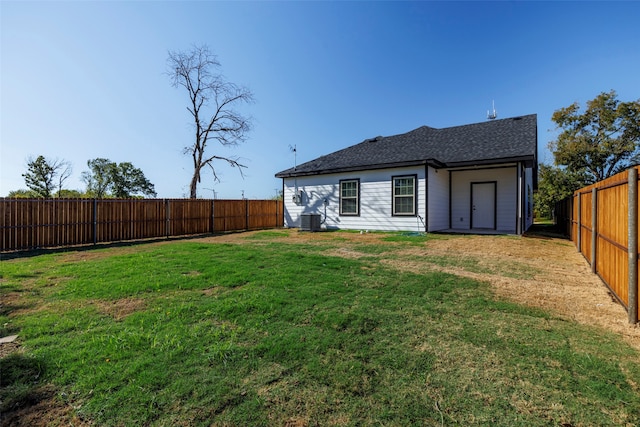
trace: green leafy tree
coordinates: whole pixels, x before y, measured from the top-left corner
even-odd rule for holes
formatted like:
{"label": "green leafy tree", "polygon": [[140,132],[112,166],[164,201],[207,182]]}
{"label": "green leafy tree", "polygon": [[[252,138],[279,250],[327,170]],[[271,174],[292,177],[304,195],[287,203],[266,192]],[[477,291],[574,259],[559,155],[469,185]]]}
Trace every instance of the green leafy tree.
{"label": "green leafy tree", "polygon": [[36,198],[40,197],[40,195],[32,190],[22,189],[18,189],[20,190],[16,190],[10,191],[7,197],[12,198]]}
{"label": "green leafy tree", "polygon": [[89,171],[82,171],[81,178],[87,186],[86,192],[98,198],[103,198],[107,195],[111,185],[111,170],[114,164],[110,160],[103,158],[96,158],[87,162],[87,166],[89,167]]}
{"label": "green leafy tree", "polygon": [[58,191],[58,197],[61,198],[85,198],[89,197],[87,194],[82,192],[78,190],[70,189],[64,189]]}
{"label": "green leafy tree", "polygon": [[189,52],[169,52],[167,73],[171,79],[174,87],[182,87],[187,90],[189,97],[188,110],[194,122],[195,135],[192,143],[186,146],[182,152],[191,156],[193,163],[193,173],[190,183],[190,198],[197,198],[197,186],[201,181],[202,170],[208,166],[211,170],[215,180],[219,181],[214,166],[214,161],[220,160],[238,168],[242,176],[242,169],[246,167],[240,163],[238,158],[220,156],[210,153],[210,142],[216,142],[225,147],[231,147],[245,141],[251,126],[250,120],[235,109],[240,104],[253,102],[253,95],[249,90],[229,82],[217,71],[221,64],[207,46],[194,46]]}
{"label": "green leafy tree", "polygon": [[538,192],[534,195],[536,210],[536,217],[549,218],[552,216],[554,209],[556,203],[571,195],[577,190],[586,184],[586,173],[582,171],[574,172],[570,171],[565,168],[560,168],[540,163],[538,173]]}
{"label": "green leafy tree", "polygon": [[93,195],[98,198],[112,197],[121,198],[127,198],[141,194],[155,197],[156,193],[153,184],[146,178],[141,170],[133,166],[130,162],[116,163],[104,158],[97,158],[86,162],[90,170],[82,173],[82,179],[87,185],[87,193]]}
{"label": "green leafy tree", "polygon": [[155,197],[156,193],[154,189],[154,185],[146,178],[141,170],[134,167],[130,162],[124,162],[117,165],[113,164],[112,175],[112,180],[113,196],[117,198],[127,198],[140,193],[147,196]]}
{"label": "green leafy tree", "polygon": [[592,100],[587,102],[586,109],[581,111],[578,102],[554,112],[552,119],[562,131],[556,140],[550,143],[549,147],[554,156],[556,165],[565,166],[568,171],[573,173],[584,172],[588,183],[603,180],[640,162],[640,101],[620,102],[614,90],[607,93],[602,93]]}
{"label": "green leafy tree", "polygon": [[49,198],[53,196],[56,189],[61,190],[64,182],[71,175],[71,166],[69,162],[57,159],[53,160],[45,158],[41,155],[35,159],[29,158],[27,165],[27,172],[21,175],[24,177],[26,185],[37,197]]}

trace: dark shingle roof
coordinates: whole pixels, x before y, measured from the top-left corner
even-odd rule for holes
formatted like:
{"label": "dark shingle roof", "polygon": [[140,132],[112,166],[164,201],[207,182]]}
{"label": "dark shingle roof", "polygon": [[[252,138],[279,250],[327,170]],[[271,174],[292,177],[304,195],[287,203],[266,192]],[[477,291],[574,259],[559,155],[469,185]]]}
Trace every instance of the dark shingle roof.
{"label": "dark shingle roof", "polygon": [[299,176],[413,165],[429,163],[437,167],[450,167],[485,164],[520,160],[536,162],[537,154],[537,116],[533,114],[524,116],[440,129],[424,126],[403,134],[385,137],[377,137],[318,158],[289,169],[279,172],[275,176],[281,178]]}

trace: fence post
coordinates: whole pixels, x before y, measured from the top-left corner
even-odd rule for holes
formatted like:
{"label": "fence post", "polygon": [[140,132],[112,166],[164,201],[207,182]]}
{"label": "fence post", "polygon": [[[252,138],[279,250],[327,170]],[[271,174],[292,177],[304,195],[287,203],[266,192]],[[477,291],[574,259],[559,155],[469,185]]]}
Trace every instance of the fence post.
{"label": "fence post", "polygon": [[93,244],[96,245],[97,243],[97,198],[94,198],[93,201]]}
{"label": "fence post", "polygon": [[165,228],[166,238],[170,238],[170,203],[169,199],[165,199],[165,213],[166,221]]}
{"label": "fence post", "polygon": [[591,252],[591,269],[593,273],[597,273],[596,257],[597,245],[597,188],[592,188],[592,221]]}
{"label": "fence post", "polygon": [[215,201],[216,200],[212,199],[211,208],[212,209],[211,216],[211,229],[210,231],[212,234],[215,233]]}
{"label": "fence post", "polygon": [[572,196],[568,199],[568,203],[566,209],[567,209],[565,213],[565,225],[567,232],[567,234],[573,242],[574,235],[573,237],[573,219],[572,217],[573,213],[573,209],[574,197]]}
{"label": "fence post", "polygon": [[635,167],[628,170],[628,319],[630,324],[636,324],[638,321],[638,214],[637,210],[638,202],[638,172]]}
{"label": "fence post", "polygon": [[247,199],[245,199],[245,222],[246,226],[245,229],[248,230],[249,230],[249,207],[248,209],[249,204],[249,200]]}
{"label": "fence post", "polygon": [[577,199],[577,249],[580,254],[581,252],[582,231],[581,216],[581,207],[582,205],[581,200],[581,196],[580,192],[578,192]]}

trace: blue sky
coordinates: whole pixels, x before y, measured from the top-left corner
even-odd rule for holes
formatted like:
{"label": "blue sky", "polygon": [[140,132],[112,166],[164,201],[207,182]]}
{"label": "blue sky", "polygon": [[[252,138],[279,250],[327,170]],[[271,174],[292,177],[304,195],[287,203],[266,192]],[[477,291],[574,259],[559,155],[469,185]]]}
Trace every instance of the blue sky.
{"label": "blue sky", "polygon": [[192,171],[189,158],[181,150],[194,139],[185,91],[172,87],[166,71],[168,50],[188,50],[193,44],[207,44],[217,55],[227,80],[250,88],[257,101],[241,110],[253,118],[254,127],[246,143],[231,150],[213,146],[210,152],[225,156],[239,156],[247,167],[244,178],[224,163],[215,164],[221,182],[215,184],[211,174],[205,174],[198,191],[201,197],[238,198],[271,198],[282,185],[273,174],[294,165],[294,158],[288,147],[296,144],[298,164],[378,135],[397,135],[424,125],[440,128],[484,121],[494,99],[499,118],[538,113],[539,158],[548,164],[554,160],[545,147],[556,133],[551,118],[553,111],[577,101],[583,105],[601,92],[615,89],[621,101],[640,99],[640,2],[184,2],[0,1],[0,6],[0,197],[25,186],[23,178],[28,157],[41,155],[71,161],[74,173],[65,186],[83,190],[80,175],[89,159],[105,157],[117,162],[130,162],[143,171],[162,198],[187,196]]}

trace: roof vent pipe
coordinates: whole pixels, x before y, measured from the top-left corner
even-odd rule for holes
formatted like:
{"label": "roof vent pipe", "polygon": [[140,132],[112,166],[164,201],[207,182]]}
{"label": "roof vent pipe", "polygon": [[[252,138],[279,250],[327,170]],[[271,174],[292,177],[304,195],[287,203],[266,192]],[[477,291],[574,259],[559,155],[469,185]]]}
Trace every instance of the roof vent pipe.
{"label": "roof vent pipe", "polygon": [[491,113],[488,109],[487,114],[487,119],[492,120],[496,119],[497,117],[497,113],[495,107],[495,101],[492,101],[492,109]]}

